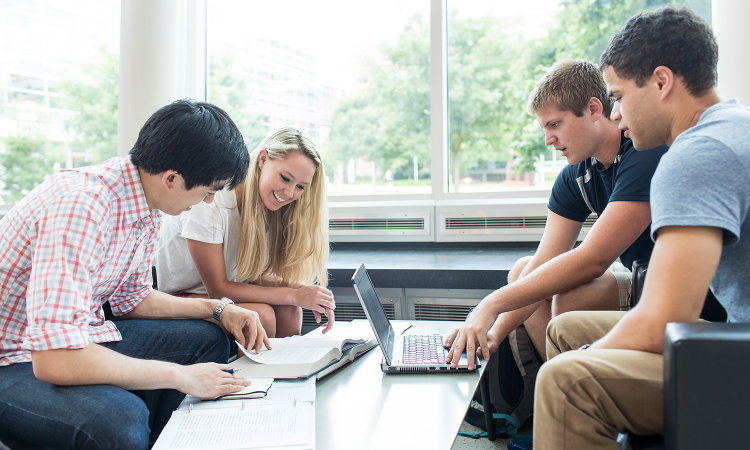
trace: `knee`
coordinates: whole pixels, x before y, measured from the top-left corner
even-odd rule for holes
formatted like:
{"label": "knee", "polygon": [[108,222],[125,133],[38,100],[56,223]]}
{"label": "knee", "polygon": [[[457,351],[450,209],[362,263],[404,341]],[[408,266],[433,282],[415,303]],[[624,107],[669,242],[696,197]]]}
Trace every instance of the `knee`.
{"label": "knee", "polygon": [[301,330],[303,319],[303,312],[302,308],[292,305],[287,306],[276,306],[277,333],[283,337],[288,336],[301,334]]}
{"label": "knee", "polygon": [[228,359],[231,345],[226,333],[217,324],[203,320],[194,320],[195,327],[189,331],[188,336],[190,336],[198,342],[202,343],[202,348],[198,348],[198,359],[192,363],[211,362],[226,363]]}
{"label": "knee", "polygon": [[561,353],[571,349],[567,342],[566,335],[569,327],[574,326],[576,319],[576,312],[572,312],[566,314],[554,315],[547,326],[546,331],[546,347],[548,360]]}
{"label": "knee", "polygon": [[570,386],[581,380],[581,367],[576,358],[575,352],[571,352],[549,360],[542,365],[537,375],[535,396],[538,401],[551,401],[564,397]]}
{"label": "knee", "polygon": [[256,304],[253,309],[258,315],[262,325],[268,337],[271,338],[276,336],[276,330],[277,328],[276,323],[277,321],[276,312],[272,306],[267,304]]}
{"label": "knee", "polygon": [[515,282],[519,278],[521,273],[526,266],[532,258],[531,256],[527,256],[518,260],[513,266],[509,272],[508,277],[508,284]]}
{"label": "knee", "polygon": [[551,302],[550,311],[552,319],[553,318],[571,310],[570,307],[571,300],[573,296],[571,292],[575,290],[572,290],[557,294],[552,297]]}
{"label": "knee", "polygon": [[135,395],[129,392],[122,392],[127,395],[117,396],[117,400],[110,405],[112,417],[106,417],[110,412],[102,411],[101,415],[92,416],[84,434],[79,435],[80,440],[76,439],[76,448],[97,449],[123,448],[132,449],[147,449],[149,445],[149,412],[143,401]]}

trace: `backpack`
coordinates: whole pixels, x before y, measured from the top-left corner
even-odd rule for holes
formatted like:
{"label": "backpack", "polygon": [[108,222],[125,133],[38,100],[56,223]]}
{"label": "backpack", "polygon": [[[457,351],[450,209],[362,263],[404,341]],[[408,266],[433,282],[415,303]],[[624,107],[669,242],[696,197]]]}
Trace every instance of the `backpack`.
{"label": "backpack", "polygon": [[496,352],[492,354],[485,370],[489,379],[489,389],[490,403],[494,410],[493,416],[497,421],[498,432],[513,436],[519,428],[523,426],[532,414],[534,402],[534,394],[535,382],[542,360],[533,345],[526,328],[522,325],[510,333],[503,341]]}
{"label": "backpack", "polygon": [[[488,400],[476,395],[474,400],[482,403],[485,409],[489,407],[493,417],[496,421],[496,434],[511,437],[526,423],[531,416],[533,412],[535,380],[542,362],[541,357],[535,349],[526,329],[523,325],[509,333],[499,346],[497,351],[491,355],[483,376],[488,376],[490,406],[484,403]],[[474,408],[470,408],[466,418],[469,423],[485,430],[484,414]],[[488,433],[459,432],[459,435],[475,438],[484,436]]]}

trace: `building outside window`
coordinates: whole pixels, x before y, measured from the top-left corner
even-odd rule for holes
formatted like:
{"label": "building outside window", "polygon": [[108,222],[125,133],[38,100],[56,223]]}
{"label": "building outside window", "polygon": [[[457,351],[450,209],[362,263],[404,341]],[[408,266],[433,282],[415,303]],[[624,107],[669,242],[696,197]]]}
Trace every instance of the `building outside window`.
{"label": "building outside window", "polygon": [[97,163],[116,155],[118,71],[120,0],[0,0],[0,203],[15,203],[55,170]]}
{"label": "building outside window", "polygon": [[[596,61],[613,35],[633,13],[667,4],[671,0],[530,0],[523,2],[479,0],[385,0],[373,3],[342,0],[257,2],[234,0],[205,1],[208,43],[208,99],[226,109],[238,124],[252,149],[271,130],[288,123],[308,132],[321,146],[328,173],[328,189],[331,200],[388,199],[432,200],[545,196],[565,161],[544,144],[541,129],[525,111],[526,99],[534,84],[557,59],[579,56]],[[15,202],[56,169],[97,163],[116,154],[119,26],[120,4],[119,0],[0,0],[0,197],[5,204]],[[711,21],[711,0],[687,0],[686,4]]]}

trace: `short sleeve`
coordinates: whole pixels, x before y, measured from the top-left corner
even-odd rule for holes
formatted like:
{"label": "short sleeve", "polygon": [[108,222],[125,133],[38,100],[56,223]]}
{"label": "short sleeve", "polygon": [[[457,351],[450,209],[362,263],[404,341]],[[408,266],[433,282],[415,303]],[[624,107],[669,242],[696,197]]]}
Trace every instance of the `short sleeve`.
{"label": "short sleeve", "polygon": [[648,202],[650,199],[650,188],[653,176],[662,157],[669,149],[664,145],[649,150],[639,151],[632,147],[623,155],[615,177],[613,190],[611,195],[609,201],[639,201]]}
{"label": "short sleeve", "polygon": [[102,262],[101,255],[105,254],[105,236],[109,205],[105,202],[106,196],[88,192],[76,191],[58,198],[44,212],[38,223],[37,241],[32,258],[32,269],[26,294],[28,324],[24,345],[24,349],[37,351],[56,349],[85,348],[89,342],[87,323],[89,315],[89,300],[92,294],[91,274],[95,272]]}
{"label": "short sleeve", "polygon": [[576,175],[578,169],[578,165],[568,165],[561,171],[556,179],[552,189],[548,205],[549,210],[565,218],[579,222],[584,222],[592,212],[587,205],[577,183]]}
{"label": "short sleeve", "polygon": [[723,144],[708,137],[696,137],[682,140],[679,149],[675,148],[665,155],[654,176],[651,188],[652,230],[652,237],[655,241],[659,229],[666,226],[709,226],[723,229],[725,246],[739,241],[741,224],[748,211],[747,169],[740,161],[736,154]]}
{"label": "short sleeve", "polygon": [[220,213],[218,204],[215,201],[210,204],[202,202],[194,206],[188,211],[184,212],[180,215],[181,227],[182,230],[180,235],[184,238],[211,244],[223,244],[226,226]]}

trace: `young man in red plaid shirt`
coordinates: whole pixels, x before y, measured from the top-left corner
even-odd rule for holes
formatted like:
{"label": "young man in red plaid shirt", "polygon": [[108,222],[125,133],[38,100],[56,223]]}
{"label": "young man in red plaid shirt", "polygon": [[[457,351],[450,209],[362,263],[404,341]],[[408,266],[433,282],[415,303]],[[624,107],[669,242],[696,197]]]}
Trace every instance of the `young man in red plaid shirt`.
{"label": "young man in red plaid shirt", "polygon": [[[225,373],[230,341],[219,327],[203,319],[217,317],[241,344],[259,349],[267,339],[257,314],[224,301],[178,298],[152,290],[151,267],[153,251],[158,240],[162,212],[177,215],[202,201],[211,202],[218,189],[235,187],[245,179],[250,159],[241,133],[226,113],[212,104],[181,100],[160,109],[145,123],[128,158],[114,158],[96,166],[60,171],[32,191],[0,221],[0,435],[6,440],[57,448],[147,448],[150,434],[152,443],[186,393],[203,397],[239,391],[250,382]],[[161,390],[149,430],[149,413],[141,397],[144,390]],[[120,320],[114,323],[105,319],[102,305],[107,301]]]}

